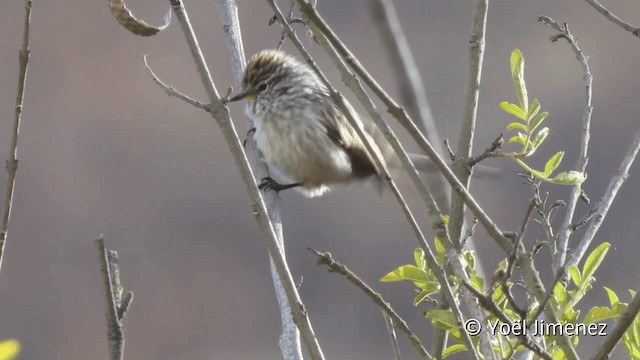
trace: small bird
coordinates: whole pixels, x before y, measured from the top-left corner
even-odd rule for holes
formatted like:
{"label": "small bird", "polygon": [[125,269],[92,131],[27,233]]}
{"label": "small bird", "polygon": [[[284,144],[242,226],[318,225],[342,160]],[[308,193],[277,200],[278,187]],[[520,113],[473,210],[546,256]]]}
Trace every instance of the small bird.
{"label": "small bird", "polygon": [[[382,172],[359,136],[342,111],[331,99],[328,89],[308,65],[281,51],[275,50],[263,50],[252,57],[246,67],[243,77],[241,92],[229,98],[229,102],[245,99],[249,103],[255,126],[254,137],[258,149],[270,167],[271,172],[285,183],[280,183],[270,177],[262,179],[259,188],[264,190],[271,189],[277,191],[294,188],[310,198],[323,195],[334,185],[373,178],[382,189],[383,183]],[[374,151],[385,164],[391,167],[400,167],[399,161],[380,132],[369,131],[372,127],[363,127],[364,134]],[[433,173],[438,172],[430,159],[423,155],[409,154],[417,169]],[[483,168],[479,173],[480,177],[497,177],[498,169],[476,166],[476,170]],[[359,125],[363,124],[355,111],[351,111]],[[442,193],[446,189],[434,189]],[[351,105],[345,101],[351,110]]]}
{"label": "small bird", "polygon": [[[246,67],[242,83],[243,88],[240,93],[229,98],[230,102],[243,99],[249,102],[255,126],[254,137],[257,147],[273,172],[289,183],[281,184],[271,178],[262,179],[259,188],[279,191],[290,188],[296,188],[308,197],[320,196],[327,192],[332,185],[373,178],[381,183],[381,172],[360,138],[343,113],[332,100],[328,90],[309,66],[282,51],[263,50],[251,58]],[[380,149],[369,132],[364,132],[374,150],[383,158]]]}

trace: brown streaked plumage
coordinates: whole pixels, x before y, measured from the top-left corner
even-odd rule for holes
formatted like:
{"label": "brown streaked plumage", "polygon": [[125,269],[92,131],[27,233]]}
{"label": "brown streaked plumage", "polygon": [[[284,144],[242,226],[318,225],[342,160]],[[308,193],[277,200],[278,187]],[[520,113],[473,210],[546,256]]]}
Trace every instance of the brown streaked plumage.
{"label": "brown streaked plumage", "polygon": [[[264,179],[260,187],[280,190],[298,186],[307,196],[319,196],[326,192],[331,185],[372,177],[379,179],[380,172],[373,159],[361,140],[340,109],[333,103],[326,88],[310,68],[296,59],[280,51],[264,50],[250,59],[244,72],[242,92],[229,100],[234,101],[242,99],[248,100],[253,114],[256,128],[254,136],[258,148],[267,162],[287,183],[283,185],[271,179]],[[370,135],[366,134],[375,148],[376,153],[380,151]]]}

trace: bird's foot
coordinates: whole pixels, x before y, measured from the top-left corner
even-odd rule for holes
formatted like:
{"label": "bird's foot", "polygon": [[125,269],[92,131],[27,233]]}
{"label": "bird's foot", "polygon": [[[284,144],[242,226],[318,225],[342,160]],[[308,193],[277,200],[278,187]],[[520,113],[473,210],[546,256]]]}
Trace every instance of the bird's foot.
{"label": "bird's foot", "polygon": [[243,147],[247,148],[246,147],[246,144],[248,139],[250,135],[256,132],[256,128],[254,127],[250,129],[247,132],[245,140],[243,142]]}
{"label": "bird's foot", "polygon": [[298,182],[290,184],[281,184],[276,181],[270,177],[263,178],[258,186],[258,188],[264,191],[271,190],[278,192],[291,188],[292,188],[304,185]]}

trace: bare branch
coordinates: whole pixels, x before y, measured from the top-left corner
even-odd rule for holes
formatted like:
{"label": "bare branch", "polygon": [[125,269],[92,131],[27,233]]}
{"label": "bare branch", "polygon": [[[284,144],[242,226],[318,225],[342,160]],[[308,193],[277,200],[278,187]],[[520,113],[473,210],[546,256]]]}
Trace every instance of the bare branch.
{"label": "bare branch", "polygon": [[18,139],[22,113],[23,109],[26,79],[30,54],[29,43],[32,0],[25,0],[25,14],[23,26],[23,36],[22,47],[19,53],[19,72],[16,99],[15,113],[12,136],[10,146],[10,156],[6,163],[7,179],[4,197],[2,219],[0,226],[0,270],[2,265],[5,245],[7,237],[15,185],[15,180],[18,166],[17,151]]}
{"label": "bare branch", "polygon": [[[303,359],[299,332],[292,315],[291,306],[284,287],[272,258],[270,256],[270,269],[277,300],[279,305],[282,327],[279,346],[285,360],[299,360]],[[237,9],[234,1],[224,0],[219,0],[220,17],[223,23],[223,27],[233,66],[233,73],[237,84],[241,84],[245,65],[245,58]],[[278,247],[284,258],[285,250],[282,229],[280,198],[276,192],[268,192],[261,195],[267,208],[270,221],[274,228]],[[247,151],[247,158],[250,166],[258,178],[269,177],[269,169],[259,155],[255,143],[251,141]],[[249,128],[254,128],[249,105],[245,103],[244,110],[246,119],[249,124]],[[295,284],[297,290],[300,284]]]}
{"label": "bare branch", "polygon": [[[370,10],[375,22],[382,26],[376,26],[382,36],[383,41],[391,60],[391,69],[398,84],[402,101],[407,107],[408,111],[421,129],[426,138],[431,142],[438,153],[442,154],[442,143],[436,127],[421,76],[409,45],[404,33],[392,0],[369,0]],[[440,207],[446,208],[450,202],[447,183],[439,173],[433,181],[432,191]]]}
{"label": "bare branch", "polygon": [[146,53],[143,57],[144,66],[152,77],[153,81],[161,87],[169,96],[173,96],[186,102],[196,107],[204,110],[209,111],[209,105],[192,98],[185,94],[177,90],[172,86],[166,85],[163,81],[159,79],[151,68],[148,64],[147,59]]}
{"label": "bare branch", "polygon": [[101,236],[95,240],[98,258],[100,262],[100,271],[102,276],[105,293],[106,312],[108,341],[111,360],[122,360],[124,351],[125,340],[124,335],[124,325],[127,312],[133,299],[133,293],[129,291],[122,298],[123,290],[120,279],[120,273],[117,252],[106,248],[103,237]]}
{"label": "bare branch", "polygon": [[[471,171],[468,161],[472,154],[473,140],[476,121],[481,77],[485,46],[486,27],[488,8],[488,0],[476,0],[473,7],[472,26],[470,37],[468,55],[468,71],[465,92],[465,108],[460,130],[455,160],[452,167],[454,173],[466,190],[470,187]],[[456,189],[452,189],[449,226],[454,244],[459,247],[461,236],[463,232],[465,220],[465,204],[464,200]],[[490,348],[489,344],[483,345]]]}
{"label": "bare branch", "polygon": [[592,221],[589,223],[584,235],[574,250],[573,254],[569,260],[569,265],[575,265],[579,263],[595,236],[606,216],[619,190],[629,175],[629,170],[635,159],[640,149],[640,128],[638,128],[623,160],[611,179],[605,192],[597,207]]}
{"label": "bare branch", "polygon": [[341,275],[361,290],[395,322],[399,329],[403,332],[414,347],[423,358],[432,359],[432,357],[422,345],[418,337],[414,334],[406,323],[393,309],[388,302],[385,301],[380,294],[376,292],[344,265],[334,260],[329,252],[319,252],[310,248],[308,249],[318,257],[317,264],[327,266],[329,272],[335,272]]}
{"label": "bare branch", "polygon": [[[208,95],[211,106],[210,112],[218,124],[222,132],[239,169],[253,203],[253,213],[261,229],[270,254],[284,287],[291,309],[294,322],[300,331],[303,339],[312,359],[324,359],[323,353],[315,336],[304,305],[300,297],[282,251],[278,243],[278,236],[275,229],[280,224],[271,224],[269,212],[261,193],[258,188],[254,175],[232,121],[228,109],[221,98],[212,79],[185,9],[181,0],[170,0],[172,8],[180,24],[191,52],[203,85]],[[232,64],[236,67],[242,68],[241,64]],[[230,31],[232,27],[226,27],[224,31]],[[235,46],[242,46],[238,42]]]}
{"label": "bare branch", "polygon": [[[550,18],[545,16],[540,16],[537,20],[559,32],[550,39],[555,42],[558,38],[563,38],[568,42],[582,67],[586,93],[585,104],[582,117],[581,140],[580,152],[574,169],[584,174],[588,161],[588,149],[590,138],[590,128],[592,109],[592,77],[586,57],[578,45],[576,40],[571,33],[566,23],[561,25]],[[566,212],[565,218],[557,236],[556,248],[557,252],[554,256],[554,269],[556,273],[566,260],[569,239],[572,232],[571,228],[574,214],[577,204],[581,197],[582,191],[581,184],[577,184],[572,189]]]}
{"label": "bare branch", "polygon": [[634,36],[640,37],[640,28],[632,25],[626,22],[617,16],[601,4],[596,0],[585,0],[585,1],[603,15],[612,22],[627,31],[631,32]]}
{"label": "bare branch", "polygon": [[386,312],[382,309],[382,314],[385,321],[386,328],[389,335],[392,347],[394,352],[394,356],[396,360],[402,360],[402,357],[397,338],[395,330],[395,326],[393,321]]}

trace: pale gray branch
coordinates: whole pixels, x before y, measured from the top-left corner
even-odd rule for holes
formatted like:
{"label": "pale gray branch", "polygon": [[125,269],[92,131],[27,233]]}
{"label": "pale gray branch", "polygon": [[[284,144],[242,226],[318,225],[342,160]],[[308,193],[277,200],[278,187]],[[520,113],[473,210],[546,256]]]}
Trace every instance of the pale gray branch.
{"label": "pale gray branch", "polygon": [[[279,344],[284,360],[299,360],[303,359],[300,340],[300,334],[294,322],[290,305],[287,295],[272,258],[270,256],[270,270],[280,311],[282,326],[282,331]],[[219,0],[219,11],[233,67],[233,74],[237,84],[241,84],[244,70],[246,64],[241,33],[241,29],[238,16],[237,6],[233,0]],[[280,199],[276,192],[268,192],[262,195],[267,208],[270,220],[275,230],[276,240],[283,257],[286,257],[282,229]],[[268,167],[260,157],[254,141],[248,141],[247,159],[257,178],[269,177]],[[248,103],[245,103],[244,111],[246,120],[249,124],[248,128],[254,128]]]}
{"label": "pale gray branch", "polygon": [[192,98],[185,94],[177,90],[172,86],[167,85],[161,80],[157,76],[154,72],[149,65],[147,61],[147,56],[146,53],[143,57],[144,66],[148,71],[152,78],[154,82],[162,88],[169,96],[173,96],[186,102],[198,108],[208,111],[209,109],[209,105]]}
{"label": "pale gray branch", "polygon": [[393,321],[386,312],[382,309],[382,314],[384,319],[388,334],[389,334],[391,344],[394,354],[395,360],[402,360],[402,357],[397,338],[395,330],[395,326]]}
{"label": "pale gray branch", "polygon": [[589,223],[584,235],[574,250],[572,255],[568,262],[569,265],[577,265],[583,257],[605,218],[619,190],[629,175],[629,170],[635,159],[640,149],[640,127],[636,131],[633,141],[627,151],[627,152],[620,165],[611,179],[605,192],[597,207],[592,219]]}
{"label": "pale gray branch", "polygon": [[278,238],[275,225],[271,223],[268,209],[262,197],[251,168],[230,116],[229,111],[219,94],[212,79],[185,9],[181,0],[170,0],[172,8],[180,24],[191,52],[203,85],[208,95],[211,106],[210,112],[219,125],[244,181],[248,192],[253,201],[253,213],[262,231],[269,252],[285,289],[291,308],[293,319],[301,333],[304,342],[312,359],[325,359],[314,332],[300,297],[282,251],[278,243]]}
{"label": "pale gray branch", "polygon": [[32,0],[25,0],[25,14],[23,26],[23,36],[22,47],[19,53],[19,72],[16,99],[15,113],[10,148],[10,156],[6,163],[7,179],[4,197],[2,219],[0,226],[0,270],[3,261],[5,245],[7,237],[10,217],[12,206],[18,162],[17,155],[17,149],[19,132],[24,101],[24,96],[30,51],[29,47],[30,27],[32,4]]}
{"label": "pale gray branch", "polygon": [[[391,69],[398,84],[402,100],[412,118],[416,120],[426,138],[431,142],[438,153],[442,155],[442,141],[437,131],[422,79],[409,44],[403,31],[401,23],[392,0],[369,0],[372,15],[386,47],[391,61]],[[441,208],[449,208],[449,198],[448,185],[440,173],[430,181],[434,197]]]}
{"label": "pale gray branch", "polygon": [[[592,109],[592,84],[593,80],[588,63],[587,58],[579,47],[576,40],[570,32],[566,23],[561,25],[550,18],[541,15],[538,20],[559,32],[551,38],[554,42],[563,37],[568,42],[576,56],[583,70],[583,75],[585,86],[585,104],[582,117],[581,140],[580,152],[575,165],[575,170],[584,173],[588,162],[588,149],[590,138],[590,128]],[[576,184],[572,189],[570,197],[566,207],[566,214],[562,225],[557,235],[556,246],[557,254],[554,254],[554,270],[557,272],[562,266],[566,260],[568,248],[568,243],[572,233],[572,226],[573,218],[577,204],[580,199],[583,190],[580,184]]]}
{"label": "pale gray branch", "polygon": [[617,16],[601,4],[596,0],[585,0],[585,1],[612,22],[625,30],[630,32],[637,37],[640,37],[640,28],[632,25],[626,22]]}
{"label": "pale gray branch", "polygon": [[365,293],[376,305],[380,307],[385,314],[394,321],[400,331],[402,331],[421,356],[426,359],[432,360],[432,357],[422,345],[419,339],[402,318],[401,318],[384,298],[370,287],[355,274],[344,265],[334,260],[329,252],[319,252],[312,249],[308,249],[318,257],[317,264],[327,266],[329,272],[335,272],[343,276],[349,281]]}

